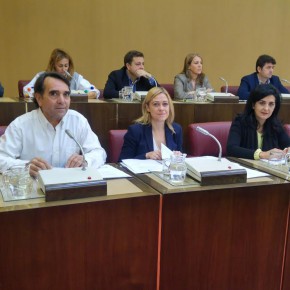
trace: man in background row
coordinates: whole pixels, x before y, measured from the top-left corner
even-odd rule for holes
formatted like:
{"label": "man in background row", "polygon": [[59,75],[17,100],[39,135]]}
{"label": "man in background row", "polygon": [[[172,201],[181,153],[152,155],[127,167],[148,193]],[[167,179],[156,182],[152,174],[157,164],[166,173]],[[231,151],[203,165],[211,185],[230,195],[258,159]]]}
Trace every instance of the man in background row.
{"label": "man in background row", "polygon": [[38,108],[15,119],[7,128],[4,135],[0,137],[0,171],[4,171],[16,165],[20,165],[29,164],[29,171],[31,176],[36,177],[39,170],[45,170],[54,167],[65,167],[70,168],[83,166],[83,157],[80,152],[80,149],[76,142],[67,135],[65,131],[69,130],[74,137],[81,145],[85,154],[85,158],[89,166],[99,167],[105,163],[106,157],[106,152],[101,146],[97,136],[91,129],[87,119],[78,112],[69,109],[70,103],[70,97],[69,80],[62,75],[54,72],[45,72],[39,76],[35,83],[34,90],[35,102]]}
{"label": "man in background row", "polygon": [[256,72],[249,75],[245,76],[241,79],[241,83],[239,88],[237,94],[241,100],[247,100],[251,92],[260,84],[271,84],[278,89],[279,92],[282,93],[289,94],[288,90],[282,85],[280,80],[278,76],[273,75],[274,69],[276,64],[276,60],[272,57],[268,55],[260,55],[256,62]]}
{"label": "man in background row", "polygon": [[0,97],[3,97],[4,91],[4,87],[2,85],[0,81]]}
{"label": "man in background row", "polygon": [[111,98],[119,98],[119,91],[126,86],[133,86],[133,92],[138,91],[149,91],[153,87],[158,85],[157,81],[155,80],[153,76],[144,69],[144,54],[138,51],[132,50],[127,53],[124,58],[124,65],[121,69],[113,71],[110,73],[103,92],[104,98],[110,99]]}

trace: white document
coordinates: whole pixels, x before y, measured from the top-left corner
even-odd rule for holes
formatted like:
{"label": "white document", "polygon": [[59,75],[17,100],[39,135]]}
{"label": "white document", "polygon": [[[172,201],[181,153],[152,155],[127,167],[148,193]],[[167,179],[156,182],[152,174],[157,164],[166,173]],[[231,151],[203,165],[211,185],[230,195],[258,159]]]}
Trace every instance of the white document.
{"label": "white document", "polygon": [[135,174],[152,172],[153,171],[161,172],[163,168],[162,162],[150,159],[123,159],[121,163],[121,164]]}
{"label": "white document", "polygon": [[161,144],[161,155],[163,160],[166,159],[170,159],[170,157],[173,153],[174,152],[167,147],[167,146],[162,143]]}
{"label": "white document", "polygon": [[102,178],[106,179],[121,178],[126,178],[131,177],[130,175],[110,165],[106,164],[99,168],[98,169],[99,173],[101,174]]}

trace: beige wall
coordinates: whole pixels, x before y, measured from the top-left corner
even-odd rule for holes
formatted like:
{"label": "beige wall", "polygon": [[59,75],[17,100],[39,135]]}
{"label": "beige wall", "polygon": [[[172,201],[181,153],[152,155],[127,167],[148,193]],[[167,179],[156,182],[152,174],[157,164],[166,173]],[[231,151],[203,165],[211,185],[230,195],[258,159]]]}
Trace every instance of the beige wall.
{"label": "beige wall", "polygon": [[52,49],[59,47],[68,51],[74,59],[76,70],[98,87],[103,88],[109,72],[122,66],[123,55],[130,49],[142,50],[145,54],[145,63],[147,70],[154,74],[160,83],[173,82],[174,75],[181,70],[185,55],[190,52],[198,52],[204,57],[204,70],[217,90],[223,83],[217,78],[223,75],[232,85],[239,84],[240,77],[253,71],[257,57],[261,54],[266,53],[274,56],[278,63],[275,73],[290,80],[290,55],[288,45],[290,21],[290,2],[286,0],[237,0],[205,1],[185,0],[176,1],[160,0],[135,1],[131,0],[116,1],[108,0],[72,0],[68,1],[54,0],[45,1],[39,0],[1,0],[0,11],[0,79],[5,87],[5,96],[17,96],[17,80],[22,79],[30,79],[38,72],[45,69]]}

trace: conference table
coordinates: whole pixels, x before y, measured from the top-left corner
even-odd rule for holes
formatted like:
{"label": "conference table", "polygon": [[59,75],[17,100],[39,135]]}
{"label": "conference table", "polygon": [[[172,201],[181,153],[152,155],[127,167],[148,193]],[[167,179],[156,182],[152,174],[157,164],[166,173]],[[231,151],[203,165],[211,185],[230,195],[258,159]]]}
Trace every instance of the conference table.
{"label": "conference table", "polygon": [[25,201],[0,202],[0,290],[29,289],[103,289],[139,289],[149,290],[204,289],[226,290],[231,289],[253,289],[257,290],[290,289],[289,210],[290,184],[287,175],[279,177],[274,175],[250,179],[245,183],[203,186],[191,179],[188,184],[175,186],[160,178],[155,173],[135,174],[132,178],[112,179],[108,180],[108,195],[67,201],[45,202],[43,197]]}

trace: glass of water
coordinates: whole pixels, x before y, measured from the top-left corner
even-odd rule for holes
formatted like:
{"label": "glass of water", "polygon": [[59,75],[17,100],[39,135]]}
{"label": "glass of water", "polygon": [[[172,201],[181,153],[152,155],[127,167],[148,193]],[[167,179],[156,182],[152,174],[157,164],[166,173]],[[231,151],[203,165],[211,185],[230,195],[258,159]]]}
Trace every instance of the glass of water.
{"label": "glass of water", "polygon": [[201,87],[196,90],[197,96],[197,100],[200,102],[205,102],[206,100],[207,91],[206,87]]}
{"label": "glass of water", "polygon": [[126,101],[131,102],[133,99],[133,88],[130,86],[125,86],[123,89],[123,99]]}

